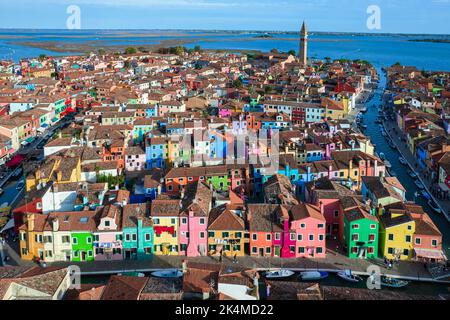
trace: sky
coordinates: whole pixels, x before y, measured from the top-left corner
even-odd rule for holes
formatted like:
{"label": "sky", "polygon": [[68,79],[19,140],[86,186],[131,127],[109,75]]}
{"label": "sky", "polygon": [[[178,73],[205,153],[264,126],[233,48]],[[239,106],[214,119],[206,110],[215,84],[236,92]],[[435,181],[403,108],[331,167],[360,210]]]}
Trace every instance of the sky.
{"label": "sky", "polygon": [[[69,15],[66,11],[69,5],[77,5],[80,9],[81,15],[80,20],[82,29],[184,29],[227,30],[268,30],[291,31],[299,30],[302,21],[306,20],[311,31],[362,32],[450,34],[450,0],[13,0],[0,0],[0,28],[65,29]],[[369,17],[367,10],[373,4],[380,8],[381,29],[369,29],[366,24]]]}

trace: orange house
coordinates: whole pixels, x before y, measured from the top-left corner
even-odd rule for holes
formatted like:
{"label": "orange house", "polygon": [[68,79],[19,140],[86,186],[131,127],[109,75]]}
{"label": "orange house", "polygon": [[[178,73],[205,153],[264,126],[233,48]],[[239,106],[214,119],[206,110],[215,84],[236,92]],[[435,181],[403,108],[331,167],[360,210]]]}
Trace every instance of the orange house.
{"label": "orange house", "polygon": [[124,140],[122,140],[116,139],[118,140],[114,140],[110,143],[105,143],[103,147],[102,158],[103,162],[117,162],[117,169],[119,170],[123,170],[125,165],[125,157],[124,153],[125,151]]}
{"label": "orange house", "polygon": [[274,256],[273,241],[273,237],[278,237],[279,238],[283,231],[280,225],[276,221],[276,211],[279,207],[279,205],[269,204],[249,204],[247,215],[249,223],[250,241],[250,255],[257,257],[269,257]]}

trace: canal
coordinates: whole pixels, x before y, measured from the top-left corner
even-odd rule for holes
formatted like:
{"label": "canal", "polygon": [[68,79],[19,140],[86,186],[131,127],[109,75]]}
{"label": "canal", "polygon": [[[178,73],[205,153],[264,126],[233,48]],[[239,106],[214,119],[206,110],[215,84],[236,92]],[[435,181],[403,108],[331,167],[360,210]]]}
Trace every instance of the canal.
{"label": "canal", "polygon": [[380,77],[379,85],[374,95],[365,105],[367,109],[367,112],[364,116],[364,123],[368,128],[364,130],[364,134],[370,138],[372,142],[376,147],[376,151],[379,155],[381,152],[385,154],[387,160],[391,163],[393,171],[407,191],[406,198],[410,201],[414,201],[422,206],[427,213],[428,213],[443,235],[443,250],[448,258],[450,255],[450,225],[446,218],[441,214],[436,213],[427,205],[427,200],[420,195],[415,199],[415,194],[418,190],[413,178],[410,177],[407,171],[407,167],[403,165],[399,162],[400,153],[396,149],[392,149],[388,144],[386,138],[382,135],[378,124],[375,123],[378,116],[378,105],[382,104],[382,100],[387,81],[386,76],[379,66],[377,70]]}

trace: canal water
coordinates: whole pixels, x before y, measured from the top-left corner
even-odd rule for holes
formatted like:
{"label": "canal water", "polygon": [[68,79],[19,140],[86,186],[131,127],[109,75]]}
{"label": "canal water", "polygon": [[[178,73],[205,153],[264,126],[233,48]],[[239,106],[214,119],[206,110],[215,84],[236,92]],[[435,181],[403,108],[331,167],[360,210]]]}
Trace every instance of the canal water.
{"label": "canal water", "polygon": [[378,105],[382,104],[382,99],[387,80],[385,75],[382,71],[380,66],[377,69],[380,76],[380,82],[378,88],[375,92],[374,96],[365,105],[368,111],[364,116],[364,123],[368,128],[364,130],[364,134],[370,138],[372,142],[376,147],[376,151],[379,155],[381,152],[385,154],[387,160],[392,164],[392,168],[396,176],[405,188],[407,191],[406,198],[410,201],[414,201],[423,207],[426,212],[428,213],[443,235],[443,250],[448,257],[450,257],[450,224],[442,214],[437,214],[428,206],[427,201],[420,195],[415,199],[415,193],[419,191],[414,182],[414,179],[410,177],[407,171],[407,166],[402,165],[399,161],[400,153],[389,146],[386,138],[382,135],[378,124],[375,123],[378,116]]}

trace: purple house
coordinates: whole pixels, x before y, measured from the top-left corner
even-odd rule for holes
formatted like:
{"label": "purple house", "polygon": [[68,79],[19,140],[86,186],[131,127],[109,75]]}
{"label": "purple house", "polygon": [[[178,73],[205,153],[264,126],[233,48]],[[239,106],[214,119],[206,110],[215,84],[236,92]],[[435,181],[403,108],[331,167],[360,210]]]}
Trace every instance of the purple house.
{"label": "purple house", "polygon": [[212,207],[212,199],[213,193],[207,186],[200,182],[195,182],[186,186],[186,188],[182,194],[182,201],[181,203],[182,209],[180,213],[179,226],[179,233],[180,255],[185,255],[190,257],[205,256],[207,255],[207,248],[208,234],[207,230],[209,213]]}

